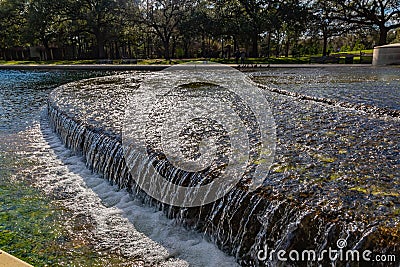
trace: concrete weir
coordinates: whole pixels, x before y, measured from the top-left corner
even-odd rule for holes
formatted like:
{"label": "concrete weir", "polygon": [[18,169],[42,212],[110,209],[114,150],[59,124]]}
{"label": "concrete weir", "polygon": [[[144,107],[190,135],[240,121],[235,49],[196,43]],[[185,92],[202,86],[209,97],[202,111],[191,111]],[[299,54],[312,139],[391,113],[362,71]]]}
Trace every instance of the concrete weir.
{"label": "concrete weir", "polygon": [[[164,204],[148,196],[136,183],[126,163],[123,152],[121,132],[123,127],[127,95],[146,94],[140,87],[149,73],[135,73],[85,80],[64,85],[50,93],[47,112],[50,126],[59,136],[65,146],[83,157],[88,168],[110,182],[128,190],[133,196],[141,199],[146,204],[158,207],[167,217],[172,218],[188,228],[202,233],[223,251],[235,257],[241,266],[287,266],[274,257],[270,258],[264,255],[272,251],[301,251],[315,250],[318,256],[329,249],[344,248],[337,241],[345,241],[347,249],[359,250],[361,256],[364,251],[372,251],[377,254],[398,255],[400,241],[397,204],[398,200],[397,192],[386,192],[386,188],[397,188],[391,179],[370,179],[368,188],[376,188],[366,195],[355,185],[346,191],[346,176],[324,178],[324,173],[333,166],[335,160],[319,155],[298,157],[295,150],[286,150],[286,144],[291,142],[301,149],[317,144],[320,150],[324,140],[329,140],[329,136],[325,134],[322,140],[316,140],[307,127],[300,127],[299,132],[287,122],[301,110],[311,110],[318,113],[319,122],[312,124],[313,129],[322,125],[323,116],[329,116],[326,122],[331,130],[333,121],[329,119],[332,113],[335,117],[347,114],[346,118],[358,118],[363,126],[367,121],[364,113],[352,110],[338,110],[326,105],[303,106],[307,104],[279,94],[269,94],[269,98],[276,109],[276,122],[282,131],[278,139],[278,157],[273,169],[262,187],[253,192],[248,191],[244,185],[239,183],[224,197],[212,203],[197,207],[180,207]],[[367,171],[370,164],[355,166],[354,160],[363,164],[369,157],[359,161],[361,157],[353,153],[357,158],[350,156],[339,161],[342,168],[354,168],[357,173]],[[322,265],[351,266],[351,260],[344,259],[339,263],[326,257],[317,262]],[[337,125],[338,129],[344,127],[346,133],[357,129],[350,128],[354,123],[353,119],[347,125],[341,124],[341,118]],[[306,261],[292,261],[287,264],[293,266],[309,266]],[[171,167],[165,174],[167,178],[174,179],[177,172]],[[385,138],[395,138],[395,134],[390,135],[390,129],[386,128]],[[350,149],[354,147],[350,138],[344,145]],[[305,176],[295,176],[296,165]],[[360,258],[360,266],[373,266],[364,261]],[[176,178],[176,183],[184,184],[186,175],[180,180]],[[291,161],[287,162],[282,159],[286,153]],[[396,262],[390,262],[385,266],[398,266]],[[302,164],[307,159],[312,160],[313,164]],[[143,175],[147,175],[147,167],[143,167]],[[369,146],[369,142],[362,142],[363,147]],[[309,140],[301,141],[304,136],[309,136]],[[328,142],[329,149],[333,149],[332,142]],[[306,180],[315,176],[315,182]],[[298,106],[297,113],[292,108]],[[397,124],[393,126],[397,130]]]}
{"label": "concrete weir", "polygon": [[373,57],[373,64],[374,66],[387,65],[400,65],[400,43],[394,43],[396,44],[392,44],[381,46],[379,46],[374,48]]}
{"label": "concrete weir", "polygon": [[0,267],[32,267],[32,265],[28,264],[17,258],[1,250],[0,251]]}

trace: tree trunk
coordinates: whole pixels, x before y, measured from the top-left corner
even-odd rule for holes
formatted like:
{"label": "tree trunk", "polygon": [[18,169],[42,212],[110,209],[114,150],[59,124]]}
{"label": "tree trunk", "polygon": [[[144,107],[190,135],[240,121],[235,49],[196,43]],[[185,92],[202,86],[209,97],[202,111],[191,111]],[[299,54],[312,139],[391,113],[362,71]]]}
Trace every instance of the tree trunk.
{"label": "tree trunk", "polygon": [[171,53],[171,58],[176,58],[176,46],[177,46],[176,42],[176,38],[173,38]]}
{"label": "tree trunk", "polygon": [[326,33],[323,33],[323,56],[327,56],[327,50],[328,42],[328,38]]}
{"label": "tree trunk", "polygon": [[115,57],[116,59],[120,59],[121,57],[120,49],[118,41],[115,41]]}
{"label": "tree trunk", "polygon": [[288,37],[286,41],[285,48],[285,56],[286,58],[289,57],[290,43],[290,38]]}
{"label": "tree trunk", "polygon": [[275,56],[278,57],[280,56],[280,41],[281,43],[280,38],[281,38],[280,36],[280,32],[281,31],[277,30],[277,35],[276,33],[277,39],[277,43],[275,49]]}
{"label": "tree trunk", "polygon": [[224,42],[224,40],[222,37],[221,44],[221,48],[222,46],[221,51],[221,58],[225,58]]}
{"label": "tree trunk", "polygon": [[[50,50],[49,47],[49,43],[47,39],[45,37],[42,41],[43,44],[45,48],[44,59],[47,60],[49,59]],[[53,59],[52,57],[51,60]]]}
{"label": "tree trunk", "polygon": [[266,54],[267,52],[266,56],[269,60],[270,56],[271,50],[271,32],[268,32],[267,43],[267,49]]}
{"label": "tree trunk", "polygon": [[[128,57],[131,58],[132,58],[132,49],[130,40],[128,40]],[[137,55],[136,56],[137,58]]]}
{"label": "tree trunk", "polygon": [[252,36],[252,52],[251,56],[257,58],[258,56],[258,34],[256,33],[255,32]]}
{"label": "tree trunk", "polygon": [[238,42],[236,36],[234,35],[233,37],[234,47],[233,51],[235,52],[236,51],[239,49],[238,44]]}
{"label": "tree trunk", "polygon": [[77,55],[78,59],[81,59],[83,55],[84,52],[82,51],[84,50],[83,45],[81,40],[82,39],[78,37],[77,41],[78,43],[78,53]]}
{"label": "tree trunk", "polygon": [[108,50],[107,48],[108,52],[108,57],[106,58],[113,59],[115,58],[115,53],[113,41],[112,43],[111,41],[109,46],[107,46]]}
{"label": "tree trunk", "polygon": [[98,36],[96,36],[97,42],[97,58],[100,59],[104,59],[105,57],[105,50],[104,45],[105,47],[105,41],[102,37]]}
{"label": "tree trunk", "polygon": [[379,35],[380,33],[379,40],[379,45],[383,45],[387,44],[387,39],[388,31],[387,26],[386,28],[383,24],[383,26],[380,26],[380,30]]}
{"label": "tree trunk", "polygon": [[95,56],[99,59],[105,59],[106,55],[105,50],[105,37],[101,30],[97,28],[94,29],[94,34],[96,41],[97,47],[96,45]]}
{"label": "tree trunk", "polygon": [[183,43],[184,45],[184,58],[189,58],[189,49],[190,45],[188,40],[187,42],[186,38]]}
{"label": "tree trunk", "polygon": [[169,40],[165,40],[163,41],[164,49],[164,58],[167,60],[171,59],[170,58],[170,44]]}
{"label": "tree trunk", "polygon": [[206,57],[206,51],[205,53],[206,47],[205,34],[203,31],[202,36],[202,40],[201,47],[202,55],[200,56],[205,57]]}

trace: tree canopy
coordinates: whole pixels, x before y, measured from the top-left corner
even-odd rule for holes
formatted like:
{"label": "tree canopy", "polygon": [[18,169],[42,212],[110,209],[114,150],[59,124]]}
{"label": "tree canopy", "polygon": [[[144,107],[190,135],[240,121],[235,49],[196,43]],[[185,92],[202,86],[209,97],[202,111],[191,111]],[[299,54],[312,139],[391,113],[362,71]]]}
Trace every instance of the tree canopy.
{"label": "tree canopy", "polygon": [[42,59],[60,58],[65,59],[139,58],[214,57],[230,57],[238,50],[244,51],[251,57],[287,56],[291,54],[295,56],[307,53],[321,53],[325,56],[331,49],[339,50],[346,46],[371,48],[375,45],[382,45],[400,38],[400,0],[230,0],[224,1],[216,0],[80,0],[0,0],[0,58],[9,59],[24,57],[24,51],[30,47],[39,47]]}

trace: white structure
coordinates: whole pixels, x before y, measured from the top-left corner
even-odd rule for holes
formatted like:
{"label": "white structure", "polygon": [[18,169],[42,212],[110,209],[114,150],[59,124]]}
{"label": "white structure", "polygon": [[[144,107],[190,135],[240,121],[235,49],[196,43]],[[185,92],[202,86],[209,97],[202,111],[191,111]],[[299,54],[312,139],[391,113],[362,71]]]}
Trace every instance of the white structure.
{"label": "white structure", "polygon": [[384,65],[400,65],[400,43],[395,43],[397,44],[392,44],[381,46],[376,47],[374,48],[373,57],[373,63],[371,63],[375,66]]}

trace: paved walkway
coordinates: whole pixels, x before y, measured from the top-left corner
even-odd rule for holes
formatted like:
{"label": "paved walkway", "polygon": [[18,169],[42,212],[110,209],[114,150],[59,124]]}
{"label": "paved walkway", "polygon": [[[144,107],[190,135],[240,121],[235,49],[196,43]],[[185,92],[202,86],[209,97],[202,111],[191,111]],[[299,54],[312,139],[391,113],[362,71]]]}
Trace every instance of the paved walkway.
{"label": "paved walkway", "polygon": [[0,251],[0,267],[33,267],[32,265],[28,264],[13,256],[1,250]]}

